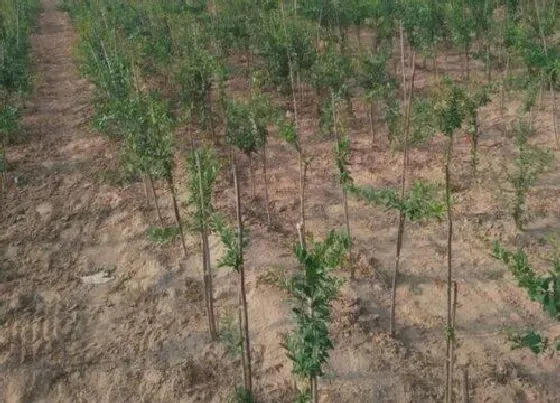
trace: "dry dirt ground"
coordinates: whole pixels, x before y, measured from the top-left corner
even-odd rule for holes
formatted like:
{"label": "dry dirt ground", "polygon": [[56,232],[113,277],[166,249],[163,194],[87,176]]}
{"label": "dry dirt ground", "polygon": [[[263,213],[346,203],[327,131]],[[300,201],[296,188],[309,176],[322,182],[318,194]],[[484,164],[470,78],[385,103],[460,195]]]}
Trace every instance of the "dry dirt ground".
{"label": "dry dirt ground", "polygon": [[[105,179],[119,161],[117,145],[89,130],[91,87],[80,78],[71,54],[76,37],[66,15],[56,9],[54,0],[46,0],[32,41],[36,78],[35,91],[27,105],[19,144],[9,147],[10,178],[18,181],[9,193],[2,212],[0,240],[0,300],[2,304],[0,333],[0,402],[225,402],[240,379],[239,360],[228,353],[226,343],[211,343],[206,331],[198,241],[193,235],[188,238],[189,256],[185,261],[178,243],[159,247],[146,240],[145,230],[155,223],[153,210],[145,208],[142,184],[112,185]],[[402,280],[398,290],[398,340],[387,338],[390,269],[393,262],[397,215],[352,201],[350,207],[358,279],[347,282],[334,306],[333,336],[335,347],[320,386],[321,402],[433,402],[442,400],[444,371],[445,265],[445,223],[409,224],[405,242]],[[459,147],[453,162],[457,204],[454,265],[459,289],[457,317],[458,369],[469,366],[472,402],[560,402],[559,353],[536,356],[526,350],[511,350],[507,332],[530,328],[543,329],[551,339],[560,335],[560,325],[549,320],[515,284],[510,274],[489,254],[491,240],[500,239],[511,246],[516,235],[503,204],[506,161],[511,158],[511,143],[500,130],[498,105],[492,104],[481,113],[482,130],[480,180],[470,178],[468,147]],[[273,138],[269,147],[271,201],[275,230],[265,229],[261,197],[246,206],[245,218],[252,235],[247,258],[250,320],[257,397],[263,402],[288,402],[293,389],[291,367],[280,345],[280,334],[289,328],[289,305],[283,292],[271,281],[297,268],[291,251],[298,211],[296,155]],[[302,106],[307,149],[313,158],[309,172],[308,229],[320,237],[332,227],[342,227],[341,197],[332,172],[331,143],[314,134],[313,104]],[[352,173],[359,184],[396,185],[402,155],[388,151],[381,132],[373,148],[365,120],[352,129],[353,148]],[[537,218],[522,237],[532,255],[542,252],[540,237],[560,228],[558,199],[560,179],[555,170],[544,176],[528,202]],[[442,181],[440,143],[437,139],[432,146],[415,151],[411,156],[413,176]],[[216,271],[215,298],[223,330],[236,302],[235,277],[226,269]],[[553,144],[550,99],[538,113],[538,143]],[[226,180],[219,181],[215,204],[231,213],[233,208],[233,192]],[[112,278],[104,285],[87,285],[80,278],[107,270]],[[172,222],[170,200],[161,200],[166,221]],[[214,260],[221,251],[216,239],[211,239]],[[507,103],[506,119],[514,114],[516,102]],[[257,180],[258,192],[262,194],[262,180]],[[347,278],[348,267],[337,272]]]}

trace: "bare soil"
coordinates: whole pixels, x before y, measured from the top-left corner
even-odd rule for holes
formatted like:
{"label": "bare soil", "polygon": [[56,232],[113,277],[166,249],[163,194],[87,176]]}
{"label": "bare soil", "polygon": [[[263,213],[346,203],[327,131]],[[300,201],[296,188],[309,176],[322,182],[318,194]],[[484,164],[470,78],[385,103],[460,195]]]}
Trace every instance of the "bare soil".
{"label": "bare soil", "polygon": [[[187,237],[189,256],[184,260],[179,242],[159,247],[146,240],[145,230],[156,223],[153,210],[146,208],[142,183],[115,186],[105,179],[119,164],[118,145],[88,129],[91,112],[91,86],[79,76],[71,51],[76,39],[66,14],[56,9],[54,0],[46,0],[32,39],[36,78],[35,91],[26,106],[20,144],[7,149],[14,186],[8,195],[0,224],[0,320],[0,402],[225,402],[241,377],[239,359],[228,353],[227,343],[212,343],[207,333],[202,292],[199,243],[195,235]],[[357,279],[347,282],[334,306],[333,338],[336,345],[319,388],[322,402],[430,402],[442,400],[444,387],[445,249],[445,222],[408,224],[404,248],[403,275],[398,291],[398,336],[395,341],[387,336],[391,269],[393,264],[397,222],[396,214],[350,201]],[[493,103],[481,113],[480,174],[474,180],[470,172],[468,146],[458,137],[454,165],[456,228],[454,266],[459,288],[457,319],[457,373],[468,365],[473,402],[560,402],[559,353],[536,356],[527,350],[511,350],[507,334],[529,328],[543,329],[551,339],[560,335],[560,325],[547,318],[514,282],[509,272],[490,256],[490,245],[494,238],[513,246],[517,232],[504,207],[506,168],[512,154],[511,140],[503,134],[498,103]],[[245,182],[245,219],[252,235],[247,258],[249,313],[257,396],[262,402],[290,402],[294,387],[291,366],[280,344],[281,334],[290,328],[288,297],[273,281],[297,268],[292,252],[299,209],[297,155],[273,138],[268,148],[271,203],[275,230],[265,229],[261,167],[256,171],[258,198],[251,201],[249,185]],[[342,198],[334,176],[331,142],[318,136],[314,102],[307,102],[302,108],[306,150],[313,159],[309,169],[308,230],[320,237],[333,227],[343,227]],[[353,143],[352,172],[357,183],[396,187],[402,154],[388,151],[381,124],[373,147],[364,109],[357,100],[354,107],[358,122],[350,129]],[[543,252],[541,239],[546,232],[560,231],[560,176],[552,169],[530,195],[529,206],[535,217],[522,238],[532,256]],[[411,156],[413,176],[443,182],[441,142],[437,137],[430,145],[414,151]],[[236,303],[236,278],[228,269],[216,270],[215,295],[223,332]],[[546,99],[537,115],[537,144],[554,145],[551,117],[551,99]],[[220,208],[233,212],[233,190],[224,177],[219,183],[215,202]],[[107,270],[111,280],[104,284],[88,286],[80,278]],[[171,203],[166,192],[161,201],[166,222],[173,223]],[[512,120],[517,104],[512,94],[507,101],[506,119]],[[459,64],[449,57],[439,68],[452,72]],[[213,261],[222,252],[217,239],[211,239]],[[336,272],[348,278],[348,267]],[[164,195],[164,184],[159,184],[159,195]]]}

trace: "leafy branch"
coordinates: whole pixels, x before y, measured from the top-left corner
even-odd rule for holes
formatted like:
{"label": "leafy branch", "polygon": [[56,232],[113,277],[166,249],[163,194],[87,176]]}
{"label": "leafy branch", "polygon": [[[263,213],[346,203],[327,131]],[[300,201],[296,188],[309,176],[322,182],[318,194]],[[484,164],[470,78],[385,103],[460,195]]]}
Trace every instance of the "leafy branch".
{"label": "leafy branch", "polygon": [[552,262],[552,268],[548,270],[548,274],[539,274],[530,264],[526,252],[519,248],[514,253],[501,246],[498,242],[494,242],[492,251],[494,257],[506,265],[510,270],[517,281],[519,287],[525,289],[531,301],[539,302],[544,310],[550,317],[560,320],[560,260],[555,258]]}
{"label": "leafy branch", "polygon": [[403,212],[407,220],[414,221],[435,219],[440,220],[442,219],[446,210],[445,201],[438,197],[437,185],[419,181],[415,183],[402,200],[398,192],[389,188],[384,188],[378,189],[368,186],[349,185],[348,188],[350,193],[354,195],[359,199],[368,203],[384,206],[388,209],[392,209]]}

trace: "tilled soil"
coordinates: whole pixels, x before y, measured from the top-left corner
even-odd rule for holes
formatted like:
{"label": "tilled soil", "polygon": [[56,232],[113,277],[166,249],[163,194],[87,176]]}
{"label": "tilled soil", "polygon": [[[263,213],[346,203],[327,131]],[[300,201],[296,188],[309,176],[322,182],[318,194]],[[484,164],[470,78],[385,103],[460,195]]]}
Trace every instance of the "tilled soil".
{"label": "tilled soil", "polygon": [[[211,342],[206,330],[198,238],[188,235],[186,260],[178,243],[158,247],[146,240],[145,230],[156,223],[153,210],[146,207],[141,183],[114,186],[106,178],[120,163],[117,144],[88,130],[92,97],[90,84],[79,76],[72,53],[76,38],[67,16],[56,8],[55,0],[46,0],[32,39],[36,78],[34,93],[27,102],[20,141],[8,149],[11,187],[2,210],[0,241],[0,402],[225,402],[240,379],[239,359],[228,352],[228,342]],[[387,338],[390,269],[393,265],[397,215],[352,201],[350,205],[357,279],[346,283],[334,306],[332,333],[335,347],[320,386],[321,402],[431,402],[443,399],[445,288],[445,223],[409,224],[403,252],[403,277],[398,292],[398,340]],[[503,208],[496,193],[503,182],[505,159],[511,156],[510,148],[494,146],[504,140],[496,126],[497,115],[495,104],[482,112],[480,180],[470,180],[468,147],[458,147],[455,157],[456,207],[455,265],[459,287],[457,369],[470,368],[472,402],[558,402],[560,380],[557,352],[537,357],[525,350],[511,351],[506,332],[530,326],[545,330],[551,338],[560,334],[560,327],[543,315],[488,252],[493,238],[510,242],[514,232],[508,215],[495,213]],[[257,396],[263,402],[291,402],[294,387],[290,365],[281,346],[281,334],[289,329],[289,307],[284,292],[276,285],[278,278],[297,268],[292,253],[298,209],[298,174],[295,154],[272,138],[268,148],[273,231],[264,228],[261,196],[246,205],[244,214],[252,237],[247,256],[249,312]],[[320,236],[328,229],[342,225],[341,194],[333,176],[332,143],[314,134],[313,106],[303,109],[302,127],[307,131],[306,150],[313,159],[309,170],[308,229]],[[351,129],[353,144],[352,171],[356,182],[378,185],[397,185],[401,156],[372,145],[366,123]],[[538,236],[545,230],[558,228],[558,175],[548,174],[529,199],[533,210],[544,216],[530,226],[526,236],[532,252],[538,251]],[[215,295],[222,334],[228,336],[227,319],[235,316],[236,277],[226,269],[216,270]],[[412,176],[442,181],[438,142],[411,154]],[[216,205],[232,210],[234,193],[226,181],[219,182]],[[539,143],[553,144],[547,109],[541,111]],[[160,196],[165,220],[172,224],[170,199]],[[104,284],[86,284],[82,278],[106,272]],[[217,238],[210,239],[214,261],[221,251]],[[259,171],[255,172],[260,196],[262,181]],[[347,267],[336,273],[347,277]]]}

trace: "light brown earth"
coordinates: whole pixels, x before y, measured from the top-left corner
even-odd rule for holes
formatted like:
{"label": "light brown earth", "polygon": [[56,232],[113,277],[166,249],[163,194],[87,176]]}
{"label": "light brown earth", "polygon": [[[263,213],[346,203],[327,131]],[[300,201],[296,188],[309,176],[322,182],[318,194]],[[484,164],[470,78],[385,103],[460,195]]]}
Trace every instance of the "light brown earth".
{"label": "light brown earth", "polygon": [[[154,212],[145,207],[142,184],[112,185],[104,178],[119,165],[118,145],[90,131],[91,87],[79,76],[71,52],[76,38],[66,15],[55,8],[55,0],[46,0],[32,39],[36,77],[35,90],[26,107],[20,144],[8,148],[11,181],[17,178],[2,212],[0,240],[0,300],[3,304],[0,331],[0,402],[226,402],[241,375],[239,360],[228,354],[225,343],[211,343],[207,334],[201,280],[199,245],[196,236],[188,236],[189,257],[183,260],[179,243],[159,247],[146,240],[145,230],[155,223]],[[396,234],[397,214],[351,201],[350,207],[358,278],[346,284],[334,306],[333,336],[335,347],[319,388],[322,402],[440,402],[444,388],[445,248],[445,223],[409,224],[405,242],[402,280],[398,290],[398,339],[388,338],[389,286]],[[454,266],[459,289],[457,317],[458,369],[469,366],[472,402],[560,402],[559,353],[536,356],[526,350],[511,350],[507,333],[532,328],[543,330],[552,339],[560,334],[560,325],[547,318],[515,284],[510,274],[490,256],[490,242],[497,238],[512,246],[516,231],[502,204],[506,162],[511,159],[511,141],[501,133],[498,105],[493,103],[481,113],[481,180],[471,180],[468,148],[459,137],[453,175],[457,190]],[[280,344],[280,334],[289,328],[289,307],[284,292],[267,280],[297,268],[291,250],[295,237],[294,225],[298,214],[298,172],[295,154],[273,138],[268,149],[272,212],[276,230],[265,229],[262,197],[249,203],[249,189],[246,184],[246,221],[252,236],[247,258],[250,324],[257,396],[261,402],[288,402],[293,391],[291,367]],[[343,226],[340,192],[333,176],[330,142],[312,134],[316,126],[313,104],[303,107],[306,149],[313,158],[309,172],[308,229],[321,237],[330,228]],[[377,134],[377,146],[372,147],[365,118],[352,128],[352,173],[358,184],[397,185],[401,154],[388,151],[382,130]],[[559,177],[555,169],[545,176],[532,194],[528,205],[537,218],[522,237],[532,255],[544,252],[539,239],[547,231],[559,231]],[[411,154],[414,177],[442,181],[440,140]],[[216,270],[215,295],[219,316],[233,315],[236,301],[235,276],[225,269]],[[547,99],[537,118],[537,143],[552,145],[551,101]],[[234,208],[232,187],[221,177],[215,205],[232,213]],[[80,277],[109,270],[112,277],[105,285],[86,285]],[[166,193],[161,197],[166,220],[172,224],[171,205]],[[211,239],[214,260],[221,252],[216,239]],[[508,102],[507,119],[514,115],[516,102]],[[260,165],[257,192],[262,193]],[[337,272],[347,278],[348,267]],[[356,116],[363,116],[356,101]]]}

